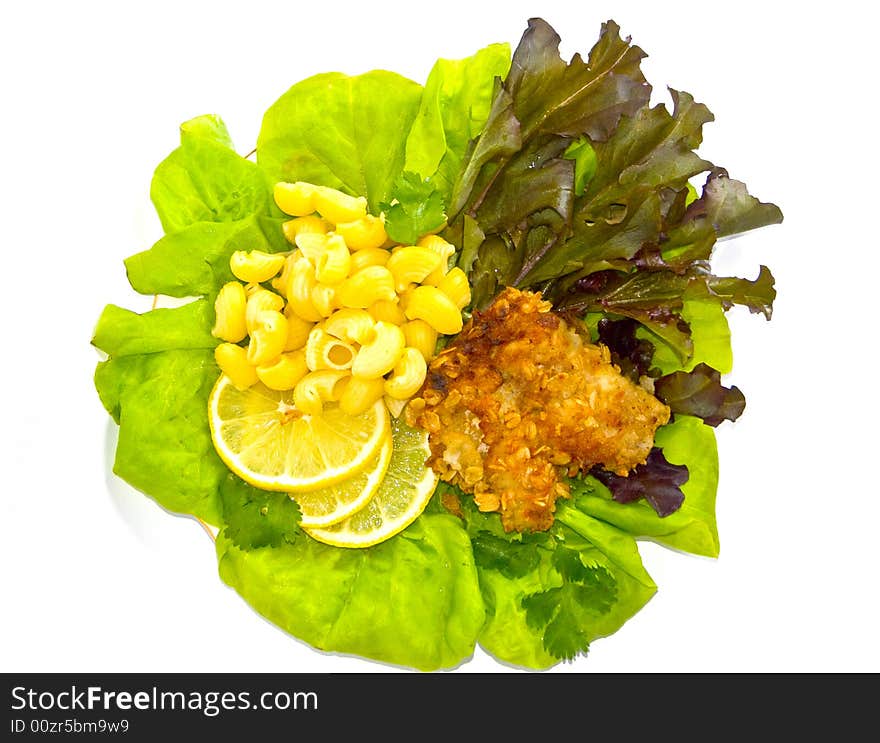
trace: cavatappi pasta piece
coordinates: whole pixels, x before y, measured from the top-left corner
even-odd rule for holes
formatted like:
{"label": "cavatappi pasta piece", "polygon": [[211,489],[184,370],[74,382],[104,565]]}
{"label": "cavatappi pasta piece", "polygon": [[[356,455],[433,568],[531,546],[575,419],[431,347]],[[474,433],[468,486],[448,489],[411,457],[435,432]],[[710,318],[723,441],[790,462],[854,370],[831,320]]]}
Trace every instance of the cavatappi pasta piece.
{"label": "cavatappi pasta piece", "polygon": [[288,321],[288,333],[284,351],[288,352],[304,348],[310,332],[315,325],[315,323],[305,320],[298,316],[288,305],[284,310],[284,314]]}
{"label": "cavatappi pasta piece", "polygon": [[336,295],[336,287],[321,283],[317,283],[313,288],[311,294],[311,298],[312,304],[320,315],[324,318],[329,317],[338,307],[338,303]]}
{"label": "cavatappi pasta piece", "polygon": [[405,322],[402,327],[406,341],[407,347],[411,347],[417,349],[422,355],[426,362],[432,360],[435,354],[436,345],[438,336],[437,330],[424,320],[420,319],[416,319]]}
{"label": "cavatappi pasta piece", "polygon": [[258,288],[249,295],[246,303],[245,320],[248,333],[251,334],[256,326],[256,319],[260,312],[268,310],[281,311],[284,305],[284,301],[281,296],[269,290],[262,288]]}
{"label": "cavatappi pasta piece", "polygon": [[455,253],[455,247],[443,238],[435,234],[428,234],[418,239],[416,243],[417,246],[428,248],[437,253],[444,259],[447,259]]}
{"label": "cavatappi pasta piece", "polygon": [[311,215],[315,210],[315,196],[317,187],[312,184],[299,181],[294,183],[284,182],[275,183],[273,194],[276,205],[284,212],[292,217]]}
{"label": "cavatappi pasta piece", "polygon": [[397,301],[385,300],[378,300],[369,306],[368,311],[375,321],[383,321],[392,323],[398,325],[403,325],[406,321],[406,317],[402,309]]}
{"label": "cavatappi pasta piece", "polygon": [[311,233],[324,234],[330,230],[330,225],[320,217],[313,214],[307,216],[297,217],[282,224],[282,231],[285,237],[290,243],[295,244],[297,235],[307,233]]}
{"label": "cavatappi pasta piece", "polygon": [[424,236],[417,241],[417,246],[427,248],[437,253],[441,258],[440,263],[434,271],[426,277],[422,283],[435,286],[440,282],[447,272],[449,259],[455,252],[455,247],[449,242],[437,235],[432,234]]}
{"label": "cavatappi pasta piece", "polygon": [[232,343],[237,343],[247,336],[246,309],[247,298],[244,286],[236,281],[231,281],[222,286],[215,300],[215,323],[211,333],[217,338]]}
{"label": "cavatappi pasta piece", "polygon": [[327,237],[323,250],[317,257],[315,261],[316,279],[321,283],[332,285],[340,284],[349,275],[351,263],[351,254],[342,236],[337,234],[332,234]]}
{"label": "cavatappi pasta piece", "polygon": [[315,190],[314,203],[314,210],[330,222],[334,224],[352,222],[364,218],[367,213],[367,202],[365,198],[351,196],[333,188],[317,186]]}
{"label": "cavatappi pasta piece", "polygon": [[317,284],[314,272],[314,268],[307,258],[300,256],[294,264],[292,268],[287,290],[287,297],[288,307],[302,319],[316,323],[324,318],[317,310],[312,303],[312,291]]}
{"label": "cavatappi pasta piece", "polygon": [[286,344],[288,331],[286,318],[279,310],[264,310],[256,314],[254,327],[250,334],[250,339],[247,351],[247,361],[255,366],[264,365],[274,361],[283,351]]}
{"label": "cavatappi pasta piece", "polygon": [[328,238],[326,233],[304,232],[297,235],[295,239],[295,243],[304,257],[306,257],[313,266],[317,263],[318,257],[325,251]]}
{"label": "cavatappi pasta piece", "polygon": [[356,343],[361,345],[371,342],[375,336],[374,324],[375,320],[368,310],[349,308],[338,309],[324,321],[322,325],[325,332],[347,343]]}
{"label": "cavatappi pasta piece", "polygon": [[469,283],[466,275],[462,269],[458,267],[454,267],[449,271],[437,285],[438,289],[448,296],[460,310],[469,304],[471,300],[471,292]]}
{"label": "cavatappi pasta piece", "polygon": [[456,334],[462,330],[463,322],[460,310],[450,298],[437,287],[422,285],[413,289],[404,308],[405,315],[409,320],[420,319],[424,320],[440,333],[447,335]]}
{"label": "cavatappi pasta piece", "polygon": [[222,343],[214,348],[214,357],[222,373],[226,375],[237,389],[242,390],[247,389],[258,381],[256,369],[247,359],[247,349],[232,343]]}
{"label": "cavatappi pasta piece", "polygon": [[295,262],[302,255],[298,249],[294,249],[286,255],[285,261],[280,273],[271,280],[271,285],[275,291],[279,293],[282,297],[286,297],[292,268]]}
{"label": "cavatappi pasta piece", "polygon": [[295,406],[304,413],[312,415],[320,415],[323,410],[323,403],[338,401],[342,395],[345,387],[350,377],[348,371],[327,369],[309,372],[295,385],[293,397]]}
{"label": "cavatappi pasta piece", "polygon": [[362,269],[372,265],[378,265],[382,266],[386,265],[390,257],[390,252],[381,248],[364,248],[351,254],[350,263],[350,273],[355,273]]}
{"label": "cavatappi pasta piece", "polygon": [[309,372],[306,362],[304,348],[290,353],[283,353],[272,363],[255,367],[257,377],[265,386],[271,389],[281,391],[293,389],[298,382]]}
{"label": "cavatappi pasta piece", "polygon": [[394,277],[395,283],[395,289],[398,293],[403,292],[411,283],[420,283],[440,265],[442,259],[439,254],[428,248],[416,246],[405,246],[394,249],[386,265]]}
{"label": "cavatappi pasta piece", "polygon": [[411,283],[398,293],[398,306],[404,313],[405,323],[406,317],[406,308],[410,300],[412,293],[419,284]]}
{"label": "cavatappi pasta piece", "polygon": [[345,279],[339,286],[337,296],[341,307],[358,308],[367,308],[375,302],[381,300],[395,301],[397,297],[394,286],[394,278],[391,272],[384,266],[375,265],[364,268]]}
{"label": "cavatappi pasta piece", "polygon": [[375,378],[383,376],[393,369],[403,353],[405,346],[405,337],[400,327],[389,322],[379,321],[375,323],[375,338],[369,343],[362,345],[358,351],[351,368],[354,376],[365,378]]}
{"label": "cavatappi pasta piece", "polygon": [[389,397],[402,400],[408,399],[414,395],[422,385],[426,377],[427,365],[424,357],[420,350],[407,346],[384,384],[384,390]]}
{"label": "cavatappi pasta piece", "polygon": [[382,218],[368,214],[356,221],[336,223],[335,231],[342,236],[350,249],[356,251],[379,248],[385,244],[388,238]]}
{"label": "cavatappi pasta piece", "polygon": [[354,346],[328,333],[321,325],[314,327],[310,333],[305,348],[305,357],[308,368],[313,371],[325,369],[346,370],[351,368],[357,352]]}
{"label": "cavatappi pasta piece", "polygon": [[368,379],[352,376],[348,380],[339,399],[339,405],[343,412],[349,415],[357,415],[367,410],[378,400],[383,397],[385,381],[383,377]]}
{"label": "cavatappi pasta piece", "polygon": [[238,250],[233,252],[230,258],[230,268],[234,276],[244,282],[261,283],[275,277],[283,267],[285,260],[285,254],[272,254],[257,250],[247,251]]}

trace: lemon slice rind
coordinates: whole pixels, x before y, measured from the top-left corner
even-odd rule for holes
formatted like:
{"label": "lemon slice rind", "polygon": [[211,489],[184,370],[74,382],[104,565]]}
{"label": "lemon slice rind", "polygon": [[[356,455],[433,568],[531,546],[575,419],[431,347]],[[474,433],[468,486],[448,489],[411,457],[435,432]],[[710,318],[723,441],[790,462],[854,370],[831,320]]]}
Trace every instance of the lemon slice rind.
{"label": "lemon slice rind", "polygon": [[[322,416],[299,415],[292,403],[292,394],[269,390],[259,383],[245,391],[237,390],[226,375],[221,375],[212,390],[209,400],[209,426],[215,450],[230,470],[247,482],[261,489],[295,493],[331,486],[355,476],[372,464],[390,435],[390,415],[381,399],[359,416],[344,415],[333,402],[326,404]],[[343,453],[338,457],[334,448]],[[274,415],[269,413],[274,403]]]}
{"label": "lemon slice rind", "polygon": [[[359,510],[371,499],[381,485],[392,456],[392,439],[388,435],[373,463],[349,479],[330,486],[312,491],[306,491],[292,495],[299,505],[301,512],[300,527],[322,528],[338,523]],[[336,505],[332,509],[321,511],[318,501],[335,501]],[[345,490],[356,492],[355,496],[346,501],[342,500]]]}
{"label": "lemon slice rind", "polygon": [[[423,463],[430,453],[426,433],[409,429],[399,437],[394,435],[395,447],[387,473],[375,495],[360,509],[347,518],[327,527],[317,528],[303,527],[304,531],[316,540],[335,547],[361,548],[373,546],[398,534],[412,524],[424,510],[436,487],[439,478],[430,466],[420,464],[416,472],[411,472],[413,456],[420,452],[424,455]],[[395,434],[403,428],[404,424],[397,420],[394,426]],[[401,439],[405,442],[400,448]]]}

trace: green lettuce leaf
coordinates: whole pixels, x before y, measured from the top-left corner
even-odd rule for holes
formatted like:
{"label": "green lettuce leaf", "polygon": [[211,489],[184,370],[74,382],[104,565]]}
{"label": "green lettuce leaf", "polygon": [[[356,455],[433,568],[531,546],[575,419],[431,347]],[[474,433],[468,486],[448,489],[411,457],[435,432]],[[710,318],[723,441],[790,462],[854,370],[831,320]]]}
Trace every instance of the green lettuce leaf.
{"label": "green lettuce leaf", "polygon": [[472,496],[444,483],[440,490],[457,498],[461,517],[471,540],[487,617],[479,638],[480,646],[501,661],[525,668],[543,669],[588,652],[591,641],[615,631],[649,599],[656,587],[642,566],[636,543],[630,535],[583,514],[577,530],[573,531],[558,517],[551,530],[531,533],[505,532],[498,513],[485,513],[478,510]]}
{"label": "green lettuce leaf", "polygon": [[112,305],[107,305],[99,318],[91,344],[113,357],[118,357],[180,349],[213,349],[219,342],[211,333],[214,322],[214,307],[203,298],[175,308],[159,308],[140,314]]}
{"label": "green lettuce leaf", "polygon": [[201,116],[181,124],[181,144],[156,169],[151,186],[150,195],[165,232],[170,233],[198,222],[220,222],[235,221],[256,214],[269,212],[271,196],[268,181],[256,164],[238,155],[234,150],[224,123],[218,116]]}
{"label": "green lettuce leaf", "polygon": [[169,511],[194,515],[212,524],[222,523],[217,489],[228,470],[216,454],[211,438],[207,413],[208,396],[220,373],[212,355],[218,340],[210,335],[214,311],[204,299],[177,308],[153,310],[140,315],[111,305],[106,308],[99,319],[92,343],[110,357],[97,365],[94,380],[101,401],[119,426],[113,471],[134,487],[140,489]]}
{"label": "green lettuce leaf", "polygon": [[222,522],[217,488],[228,471],[214,450],[206,413],[208,396],[219,374],[212,351],[195,349],[167,351],[111,358],[99,364],[95,374],[95,383],[103,403],[119,425],[113,470],[116,475],[151,497],[169,511],[196,516],[211,524],[218,525]]}
{"label": "green lettuce leaf", "polygon": [[510,46],[505,43],[489,45],[472,56],[460,60],[438,59],[432,68],[425,83],[417,115],[406,141],[405,169],[431,181],[443,198],[444,204],[448,202],[470,142],[478,136],[489,114],[496,79],[504,76],[510,67]]}
{"label": "green lettuce leaf", "polygon": [[304,181],[337,188],[353,195],[367,197],[371,213],[378,213],[380,204],[389,200],[393,185],[403,171],[406,157],[406,138],[419,110],[423,88],[418,84],[390,71],[375,70],[358,76],[347,76],[341,73],[324,73],[306,79],[294,85],[271,106],[264,115],[257,143],[257,162],[270,183]]}
{"label": "green lettuce leaf", "polygon": [[294,543],[241,551],[222,534],[217,541],[220,577],[255,609],[278,626],[315,647],[330,652],[347,653],[425,671],[453,668],[473,654],[477,636],[485,617],[469,540],[457,519],[447,514],[424,513],[407,530],[387,541],[365,549],[333,548],[309,538],[296,539]]}
{"label": "green lettuce leaf", "polygon": [[223,284],[234,279],[229,267],[229,259],[236,250],[259,250],[270,253],[286,251],[291,248],[280,229],[284,219],[253,215],[233,222],[198,222],[164,236],[149,249],[129,257],[125,262],[128,279],[134,289],[143,294],[160,294],[174,297],[215,296]]}
{"label": "green lettuce leaf", "polygon": [[670,345],[643,326],[636,332],[636,336],[650,339],[655,345],[653,363],[663,375],[681,370],[690,371],[700,363],[704,363],[724,374],[731,372],[733,363],[730,331],[727,317],[720,302],[711,298],[703,299],[695,299],[685,298],[682,303],[680,315],[689,327],[692,346],[690,359],[682,365],[679,356]]}

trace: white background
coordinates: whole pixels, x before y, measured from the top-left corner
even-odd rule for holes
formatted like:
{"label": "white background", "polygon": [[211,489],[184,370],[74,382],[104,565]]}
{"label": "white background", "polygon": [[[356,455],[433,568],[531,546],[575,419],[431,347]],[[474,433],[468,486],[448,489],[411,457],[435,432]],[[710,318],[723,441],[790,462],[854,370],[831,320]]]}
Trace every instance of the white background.
{"label": "white background", "polygon": [[[880,305],[877,221],[876,19],[866,3],[794,4],[613,2],[231,3],[188,3],[17,3],[7,5],[0,25],[2,313],[5,341],[0,372],[2,426],[0,671],[237,671],[398,672],[394,667],[316,651],[264,621],[218,579],[211,540],[195,521],[168,514],[110,474],[115,428],[100,404],[91,381],[98,355],[89,343],[97,315],[109,301],[139,311],[149,304],[126,284],[122,261],[162,235],[147,194],[153,169],[177,144],[179,123],[204,112],[222,115],[240,152],[253,148],[263,111],[292,84],[316,72],[392,69],[422,83],[436,57],[458,58],[496,40],[516,44],[530,16],[542,15],[561,34],[563,56],[590,51],[603,21],[612,18],[650,55],[643,67],[660,101],[667,85],[688,91],[714,111],[700,153],[748,184],[752,194],[781,206],[786,221],[718,246],[717,271],[753,277],[764,262],[777,276],[778,297],[772,322],[738,309],[731,313],[736,368],[727,380],[743,388],[749,404],[741,420],[718,428],[721,468],[717,510],[722,554],[713,561],[643,544],[642,557],[660,592],[617,634],[594,643],[589,656],[547,672],[880,671],[878,567],[877,318]],[[479,651],[456,671],[522,672],[501,665]]]}

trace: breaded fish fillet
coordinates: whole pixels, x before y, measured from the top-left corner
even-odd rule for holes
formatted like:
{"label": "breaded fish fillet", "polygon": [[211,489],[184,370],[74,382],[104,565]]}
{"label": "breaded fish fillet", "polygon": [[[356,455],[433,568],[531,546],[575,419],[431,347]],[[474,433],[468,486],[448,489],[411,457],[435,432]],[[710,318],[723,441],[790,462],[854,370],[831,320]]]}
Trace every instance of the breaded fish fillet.
{"label": "breaded fish fillet", "polygon": [[456,339],[431,362],[423,389],[405,408],[408,422],[428,430],[431,450],[430,464],[442,479],[473,495],[481,511],[499,511],[506,531],[546,530],[552,523],[556,499],[570,494],[564,477],[597,465],[624,476],[650,454],[656,429],[667,422],[671,411],[649,392],[621,375],[611,362],[608,348],[587,342],[537,294],[509,288],[502,291],[484,312],[476,312]]}

